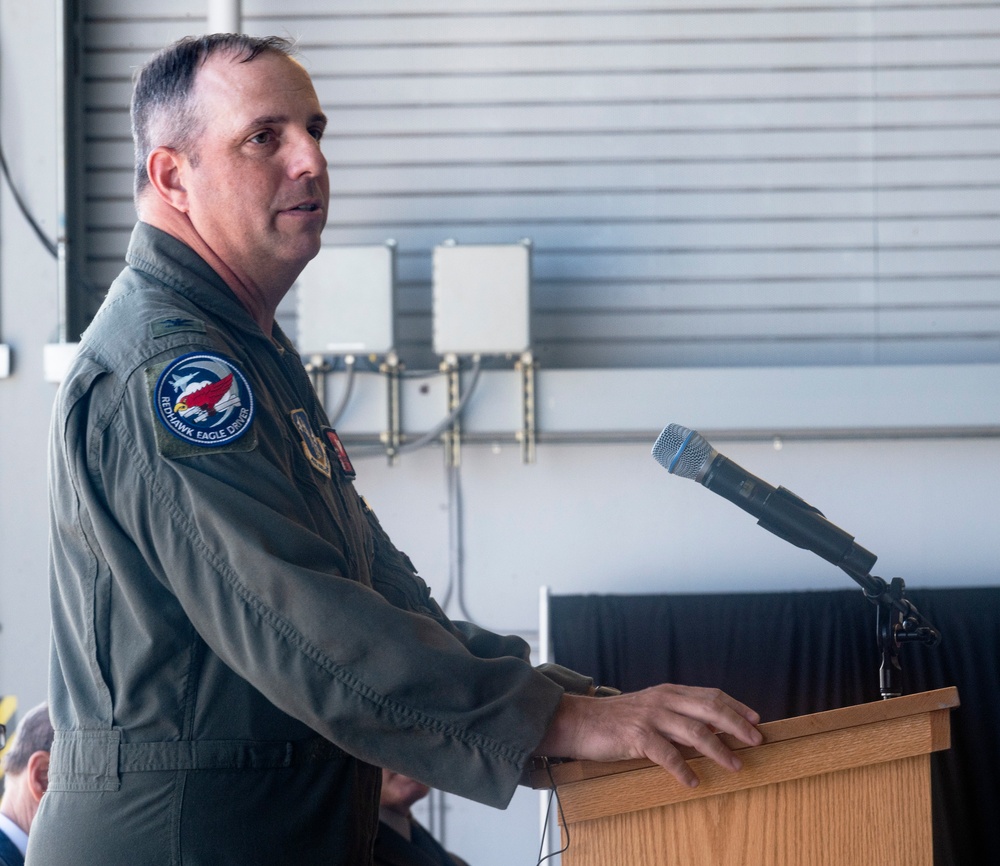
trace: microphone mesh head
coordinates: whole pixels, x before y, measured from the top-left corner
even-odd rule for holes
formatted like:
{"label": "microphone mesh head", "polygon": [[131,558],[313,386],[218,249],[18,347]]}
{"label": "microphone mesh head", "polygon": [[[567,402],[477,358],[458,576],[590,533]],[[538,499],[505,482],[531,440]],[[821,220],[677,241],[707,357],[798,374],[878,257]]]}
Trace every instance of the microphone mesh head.
{"label": "microphone mesh head", "polygon": [[677,424],[670,424],[661,432],[652,449],[652,457],[672,474],[699,481],[716,455],[715,449],[698,433]]}

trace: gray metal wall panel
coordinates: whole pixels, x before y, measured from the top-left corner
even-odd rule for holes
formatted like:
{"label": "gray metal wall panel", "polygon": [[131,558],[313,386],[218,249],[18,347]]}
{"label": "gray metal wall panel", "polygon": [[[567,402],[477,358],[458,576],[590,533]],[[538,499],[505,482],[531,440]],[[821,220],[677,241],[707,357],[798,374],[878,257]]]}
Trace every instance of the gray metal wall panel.
{"label": "gray metal wall panel", "polygon": [[[992,2],[795,0],[763,5],[745,0],[630,4],[577,0],[444,0],[256,1],[243,3],[246,30],[295,36],[332,124],[325,143],[334,195],[325,243],[398,242],[400,353],[409,366],[430,366],[430,249],[448,237],[472,244],[534,240],[533,338],[544,366],[768,365],[1000,361],[1000,6]],[[118,270],[133,218],[127,104],[131,70],[159,45],[203,27],[203,3],[147,3],[136,13],[125,0],[101,0],[90,5],[86,30],[89,260],[92,281],[105,284]],[[294,332],[293,305],[284,304],[280,320]]]}

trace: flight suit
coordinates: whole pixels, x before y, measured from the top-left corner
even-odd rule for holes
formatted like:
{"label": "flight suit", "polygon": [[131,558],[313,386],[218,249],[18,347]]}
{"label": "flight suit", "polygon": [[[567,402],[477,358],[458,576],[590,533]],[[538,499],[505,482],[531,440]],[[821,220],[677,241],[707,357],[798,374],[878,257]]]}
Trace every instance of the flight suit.
{"label": "flight suit", "polygon": [[566,670],[539,671],[528,665],[526,643],[445,618],[405,555],[395,548],[357,492],[297,354],[278,328],[266,336],[217,274],[185,244],[141,222],[133,233],[124,269],[88,330],[56,400],[50,448],[52,649],[49,703],[56,733],[47,792],[29,841],[30,866],[102,865],[368,864],[377,821],[378,768],[384,765],[446,791],[504,807],[566,688],[584,693],[591,681]]}

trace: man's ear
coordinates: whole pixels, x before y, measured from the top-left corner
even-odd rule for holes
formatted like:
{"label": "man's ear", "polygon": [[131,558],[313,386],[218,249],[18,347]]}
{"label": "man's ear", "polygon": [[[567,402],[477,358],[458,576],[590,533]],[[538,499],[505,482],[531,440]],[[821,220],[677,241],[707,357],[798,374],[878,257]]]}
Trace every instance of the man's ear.
{"label": "man's ear", "polygon": [[36,751],[29,758],[25,775],[29,790],[33,799],[38,802],[47,789],[48,785],[48,775],[50,760],[50,753],[46,751]]}
{"label": "man's ear", "polygon": [[183,156],[173,148],[160,146],[153,149],[147,158],[147,171],[151,185],[161,200],[180,211],[186,213],[188,209],[187,191],[182,182],[182,169],[186,163]]}

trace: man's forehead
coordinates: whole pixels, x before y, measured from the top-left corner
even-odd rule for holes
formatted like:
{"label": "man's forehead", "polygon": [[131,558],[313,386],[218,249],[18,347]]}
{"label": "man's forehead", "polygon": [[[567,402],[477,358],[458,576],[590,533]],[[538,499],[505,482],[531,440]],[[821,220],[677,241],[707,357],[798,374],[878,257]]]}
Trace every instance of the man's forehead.
{"label": "man's forehead", "polygon": [[276,52],[263,52],[247,62],[240,54],[229,52],[215,54],[208,58],[199,70],[194,85],[195,96],[211,100],[216,99],[232,106],[242,97],[255,103],[254,113],[258,113],[261,107],[261,101],[285,102],[293,92],[305,98],[315,99],[315,94],[310,77],[302,65],[292,57]]}

